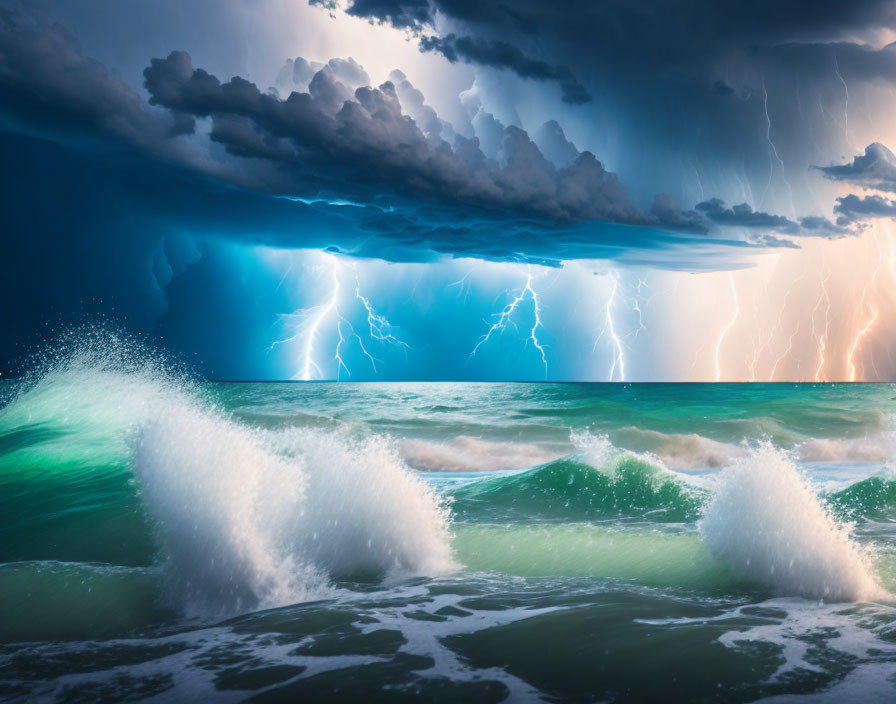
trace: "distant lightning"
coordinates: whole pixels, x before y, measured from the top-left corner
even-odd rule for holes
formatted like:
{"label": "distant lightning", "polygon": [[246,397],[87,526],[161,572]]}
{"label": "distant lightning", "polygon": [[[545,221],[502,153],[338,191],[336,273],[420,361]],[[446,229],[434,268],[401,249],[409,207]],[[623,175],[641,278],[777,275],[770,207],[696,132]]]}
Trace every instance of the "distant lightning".
{"label": "distant lightning", "polygon": [[467,272],[462,278],[447,285],[446,288],[458,287],[458,298],[463,293],[463,303],[466,304],[468,296],[472,288],[471,282],[469,280],[470,272]]}
{"label": "distant lightning", "polygon": [[849,381],[852,382],[856,380],[856,368],[854,360],[856,352],[863,337],[870,333],[879,316],[878,310],[872,309],[873,316],[868,320],[863,328],[859,332],[854,339],[847,358],[847,363],[849,371]]}
{"label": "distant lightning", "polygon": [[608,376],[608,381],[613,381],[618,367],[619,371],[618,381],[625,381],[625,363],[624,348],[617,332],[613,315],[619,284],[619,273],[610,275],[613,284],[605,306],[603,329],[594,344],[595,348],[599,340],[606,334],[610,339],[615,350]]}
{"label": "distant lightning", "polygon": [[789,191],[792,216],[796,219],[796,213],[792,186],[787,179],[785,165],[779,154],[771,135],[772,129],[772,124],[768,107],[768,93],[764,76],[762,82],[764,111],[767,124],[766,137],[770,148],[769,165],[769,179],[762,200],[764,201],[771,186],[774,170],[774,164],[772,161],[772,154],[779,165],[781,170],[781,176]]}
{"label": "distant lightning", "polygon": [[787,347],[775,361],[771,370],[768,381],[773,382],[779,364],[790,354],[793,349],[795,339],[800,329],[799,322],[789,338],[789,343]]}
{"label": "distant lightning", "polygon": [[834,70],[835,74],[842,85],[844,90],[844,115],[843,122],[844,134],[848,143],[851,145],[851,140],[849,134],[849,124],[848,120],[849,106],[849,92],[847,84],[840,72],[839,68],[839,64],[836,52],[834,54]]}
{"label": "distant lightning", "polygon": [[392,332],[392,327],[388,320],[383,316],[376,313],[368,298],[361,293],[361,287],[357,272],[357,267],[355,267],[355,278],[356,284],[355,293],[356,297],[362,304],[366,312],[370,338],[377,341],[393,345],[407,349],[408,345],[404,342],[398,339]]}
{"label": "distant lightning", "polygon": [[647,329],[644,324],[643,315],[643,311],[640,304],[643,299],[642,290],[648,287],[647,280],[639,277],[637,287],[633,301],[633,308],[638,317],[638,327],[634,334],[635,340],[641,332],[648,333]]}
{"label": "distant lightning", "polygon": [[725,328],[721,331],[716,344],[714,359],[715,357],[716,382],[721,381],[722,371],[721,373],[720,354],[722,345],[727,334],[736,323],[740,315],[740,307],[739,300],[733,276],[730,272],[728,275],[729,284],[733,299],[734,307],[734,313]]}
{"label": "distant lightning", "polygon": [[[883,253],[876,230],[873,236],[877,247],[878,258],[877,265],[872,275],[863,288],[859,303],[859,310],[864,311],[868,308],[871,314],[854,338],[847,355],[847,365],[849,381],[855,381],[856,375],[855,354],[863,338],[870,333],[879,316],[879,312],[873,303],[866,304],[869,292],[874,290],[880,270],[883,264]],[[872,367],[874,361],[872,356]]]}
{"label": "distant lightning", "polygon": [[541,309],[539,295],[532,286],[533,278],[531,265],[527,265],[527,278],[525,284],[518,295],[514,296],[510,303],[505,306],[501,313],[499,318],[479,340],[470,353],[469,358],[475,356],[480,347],[487,342],[494,331],[503,331],[512,321],[512,316],[518,307],[525,299],[528,294],[532,301],[533,307],[534,322],[525,341],[527,345],[530,341],[540,354],[546,375],[548,371],[546,353],[537,335],[539,327],[543,329],[541,318]]}
{"label": "distant lightning", "polygon": [[[336,339],[333,357],[336,363],[336,378],[339,379],[342,371],[350,376],[351,372],[345,360],[343,349],[350,339],[356,340],[362,353],[369,361],[374,371],[378,371],[376,364],[377,360],[367,348],[362,337],[341,311],[340,306],[344,294],[341,279],[343,264],[334,255],[324,254],[324,261],[330,272],[330,286],[324,302],[311,308],[302,309],[283,317],[297,320],[294,334],[284,339],[274,341],[269,348],[301,339],[299,370],[293,375],[294,379],[309,381],[314,378],[324,378],[324,373],[316,360],[318,340],[322,327],[331,320]],[[407,344],[397,338],[391,331],[391,325],[385,317],[376,313],[369,299],[362,294],[356,266],[353,266],[356,282],[355,297],[364,308],[369,329],[369,339],[381,343],[407,348]]]}
{"label": "distant lightning", "polygon": [[[815,382],[823,381],[822,375],[825,363],[825,355],[830,325],[830,310],[831,306],[829,293],[827,288],[828,278],[825,266],[822,270],[821,287],[822,291],[817,302],[812,312],[812,324],[813,336],[816,340],[818,352],[818,362],[814,377]],[[819,337],[816,331],[816,326],[815,322],[816,314],[820,307],[823,299],[826,303],[825,314],[825,322],[823,331]]]}
{"label": "distant lightning", "polygon": [[[784,329],[784,317],[791,299],[794,287],[798,290],[808,271],[808,266],[804,265],[802,272],[799,277],[792,281],[786,293],[782,298],[782,303],[775,328],[782,333]],[[768,380],[773,382],[777,369],[780,364],[793,350],[795,339],[799,332],[801,326],[798,322],[789,339],[788,344],[786,348],[775,360],[772,366]],[[773,332],[769,339],[768,344],[772,343],[772,338],[776,337]],[[777,269],[778,261],[775,266]]]}

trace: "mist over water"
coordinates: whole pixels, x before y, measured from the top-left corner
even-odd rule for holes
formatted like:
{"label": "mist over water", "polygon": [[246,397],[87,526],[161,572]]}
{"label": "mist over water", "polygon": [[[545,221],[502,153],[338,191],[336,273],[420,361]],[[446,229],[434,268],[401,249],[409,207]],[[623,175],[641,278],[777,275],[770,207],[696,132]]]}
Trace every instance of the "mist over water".
{"label": "mist over water", "polygon": [[[28,377],[3,384],[0,417],[0,617],[0,683],[11,695],[80,696],[104,682],[118,697],[160,695],[179,700],[189,691],[325,693],[335,677],[363,679],[373,690],[397,682],[398,692],[475,691],[482,699],[572,697],[581,690],[650,695],[638,678],[600,679],[601,666],[558,681],[525,658],[528,649],[554,643],[543,656],[557,667],[576,652],[611,667],[614,653],[646,647],[649,629],[656,662],[668,662],[686,641],[715,665],[714,676],[678,679],[682,699],[717,696],[720,681],[741,700],[851,686],[852,675],[896,669],[891,632],[896,574],[896,478],[889,469],[892,387],[821,386],[432,384],[214,384],[199,380],[134,343],[100,337],[48,357]],[[125,664],[96,652],[76,681],[68,665],[39,675],[35,663],[50,657],[83,659],[97,638],[135,653]],[[670,664],[657,681],[679,676]],[[228,654],[226,672],[211,653]]]}

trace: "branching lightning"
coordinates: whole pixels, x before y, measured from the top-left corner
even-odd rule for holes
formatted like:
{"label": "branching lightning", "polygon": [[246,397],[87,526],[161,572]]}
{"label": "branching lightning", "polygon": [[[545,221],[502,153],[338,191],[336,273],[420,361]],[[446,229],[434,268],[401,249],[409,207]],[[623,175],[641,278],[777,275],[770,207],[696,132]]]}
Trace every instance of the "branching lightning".
{"label": "branching lightning", "polygon": [[[812,324],[813,336],[816,341],[818,362],[814,376],[814,382],[824,381],[822,375],[824,370],[826,349],[830,325],[830,311],[831,305],[830,298],[827,287],[828,280],[828,276],[825,266],[822,271],[821,286],[822,292],[812,312]],[[823,299],[825,302],[825,321],[823,331],[820,336],[817,333],[815,320],[817,312],[821,305]]]}
{"label": "branching lightning", "polygon": [[388,320],[383,316],[376,313],[368,298],[361,293],[361,286],[357,271],[357,267],[355,267],[355,279],[356,283],[355,294],[356,298],[361,302],[366,312],[370,338],[379,342],[389,344],[408,349],[408,345],[404,342],[398,339],[391,331],[392,327]]}
{"label": "branching lightning", "polygon": [[504,308],[501,312],[499,318],[479,340],[470,353],[469,358],[475,356],[480,347],[487,342],[494,332],[506,329],[507,325],[513,323],[512,316],[518,307],[525,299],[528,294],[532,301],[534,321],[526,340],[527,345],[530,341],[540,354],[546,376],[548,368],[545,350],[538,338],[538,328],[543,328],[541,320],[541,307],[538,293],[533,287],[533,275],[531,265],[527,265],[527,278],[525,284],[519,293]]}
{"label": "branching lightning", "polygon": [[796,218],[796,212],[792,187],[786,176],[786,168],[782,159],[779,154],[771,135],[772,129],[772,124],[768,107],[768,92],[766,87],[765,78],[763,77],[762,82],[764,111],[767,124],[766,137],[770,148],[769,161],[769,179],[762,197],[764,201],[771,186],[774,170],[774,164],[772,160],[772,155],[779,165],[781,172],[781,176],[789,191],[792,216]]}
{"label": "branching lightning", "polygon": [[649,287],[648,286],[646,279],[639,277],[637,287],[633,301],[633,308],[638,317],[638,327],[633,334],[636,340],[641,332],[649,335],[647,328],[644,324],[643,313],[641,306],[641,302],[643,299],[642,290]]}
{"label": "branching lightning", "polygon": [[728,275],[729,284],[732,295],[734,306],[734,312],[728,323],[720,333],[716,343],[714,359],[715,359],[716,381],[721,381],[722,374],[720,360],[720,354],[723,342],[727,334],[736,323],[740,315],[740,304],[733,276],[730,272]]}
{"label": "branching lightning", "polygon": [[[620,281],[619,273],[614,273],[609,275],[612,281],[612,286],[605,305],[603,325],[600,333],[594,343],[593,350],[597,347],[598,342],[606,335],[610,338],[610,342],[613,350],[613,356],[607,379],[611,382],[615,380],[625,381],[625,357],[623,343],[617,332],[614,316],[614,312]],[[634,308],[637,312],[641,323],[641,311],[636,301]],[[617,379],[617,368],[619,371]],[[639,292],[641,287],[639,283]]]}
{"label": "branching lightning", "polygon": [[856,380],[856,368],[854,359],[856,352],[863,337],[870,333],[879,316],[879,311],[872,309],[873,316],[868,320],[863,328],[859,332],[854,339],[847,358],[847,363],[849,374],[849,381],[852,382]]}
{"label": "branching lightning", "polygon": [[870,311],[870,315],[854,338],[847,354],[847,368],[849,381],[855,381],[857,373],[855,362],[855,355],[863,338],[871,332],[879,316],[879,312],[873,303],[866,303],[869,294],[875,287],[880,270],[883,264],[883,254],[876,231],[874,237],[877,248],[878,256],[877,264],[872,275],[863,288],[858,309],[864,312],[866,308]]}
{"label": "branching lightning", "polygon": [[849,106],[849,92],[847,84],[840,72],[839,67],[839,62],[835,51],[834,56],[834,70],[835,74],[842,85],[844,90],[844,107],[843,128],[847,143],[853,146],[849,135],[849,124],[848,120]]}
{"label": "branching lightning", "polygon": [[[271,344],[270,348],[295,341],[300,340],[300,367],[292,378],[309,382],[314,378],[324,378],[324,372],[316,360],[318,339],[324,326],[330,321],[336,340],[333,357],[336,363],[336,379],[338,380],[343,370],[350,376],[351,372],[345,360],[343,348],[352,339],[356,340],[361,353],[367,358],[375,373],[377,360],[367,348],[362,337],[341,311],[340,306],[344,294],[341,278],[344,266],[338,258],[330,254],[324,254],[324,264],[329,269],[330,285],[326,299],[320,304],[311,308],[301,309],[282,317],[294,320],[294,334]],[[356,266],[354,266],[355,282],[355,298],[363,307],[369,329],[368,339],[381,343],[407,348],[407,344],[397,338],[392,332],[390,323],[384,316],[377,314],[369,299],[362,294]]]}

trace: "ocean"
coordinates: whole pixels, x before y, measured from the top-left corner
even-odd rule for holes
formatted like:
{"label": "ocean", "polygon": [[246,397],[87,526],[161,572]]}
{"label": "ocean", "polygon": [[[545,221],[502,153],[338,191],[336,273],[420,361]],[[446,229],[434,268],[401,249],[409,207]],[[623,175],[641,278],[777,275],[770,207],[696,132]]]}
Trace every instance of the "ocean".
{"label": "ocean", "polygon": [[218,383],[209,383],[124,344],[121,350],[63,354],[0,386],[0,696],[15,701],[587,701],[896,701],[896,506],[896,385],[878,384]]}

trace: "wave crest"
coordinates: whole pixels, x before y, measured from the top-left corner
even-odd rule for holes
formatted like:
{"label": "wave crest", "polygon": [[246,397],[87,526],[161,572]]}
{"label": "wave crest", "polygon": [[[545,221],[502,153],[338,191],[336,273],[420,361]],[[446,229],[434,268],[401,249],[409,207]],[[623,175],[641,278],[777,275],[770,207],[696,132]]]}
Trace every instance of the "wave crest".
{"label": "wave crest", "polygon": [[453,509],[464,519],[539,518],[543,519],[586,520],[615,517],[625,517],[668,522],[696,520],[702,500],[700,491],[686,484],[654,458],[618,450],[605,438],[583,434],[572,437],[580,453],[520,473],[477,481],[455,491]]}
{"label": "wave crest", "polygon": [[727,560],[735,571],[785,594],[837,601],[863,601],[884,598],[889,594],[877,583],[868,554],[850,539],[848,527],[837,522],[826,510],[822,502],[788,456],[768,443],[762,443],[725,470],[699,524],[704,541],[715,556]]}

